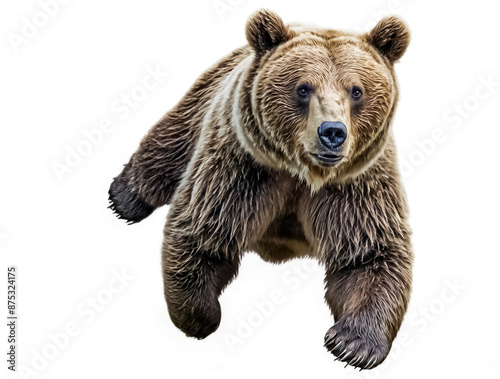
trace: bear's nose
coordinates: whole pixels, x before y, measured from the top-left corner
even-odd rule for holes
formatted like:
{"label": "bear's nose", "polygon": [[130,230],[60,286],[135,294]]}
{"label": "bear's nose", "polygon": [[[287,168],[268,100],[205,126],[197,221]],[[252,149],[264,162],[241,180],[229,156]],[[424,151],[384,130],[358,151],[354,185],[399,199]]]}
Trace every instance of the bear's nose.
{"label": "bear's nose", "polygon": [[341,122],[336,122],[324,121],[318,129],[318,135],[320,140],[325,147],[331,150],[335,149],[341,146],[345,141],[347,137],[347,129],[345,125]]}

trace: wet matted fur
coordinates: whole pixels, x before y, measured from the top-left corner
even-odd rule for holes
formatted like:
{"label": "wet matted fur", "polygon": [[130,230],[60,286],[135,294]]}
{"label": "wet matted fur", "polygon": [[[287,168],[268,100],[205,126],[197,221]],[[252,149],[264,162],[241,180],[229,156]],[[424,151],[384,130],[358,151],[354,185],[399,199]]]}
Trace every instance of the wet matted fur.
{"label": "wet matted fur", "polygon": [[[266,261],[281,262],[298,257],[315,257],[326,267],[326,299],[336,321],[325,336],[325,347],[341,360],[356,367],[373,368],[384,360],[398,331],[408,305],[412,278],[412,253],[405,195],[401,185],[391,124],[399,95],[393,65],[404,53],[409,42],[409,33],[404,23],[395,17],[384,18],[367,35],[296,25],[285,25],[279,16],[263,9],[251,17],[245,29],[249,45],[234,51],[202,75],[179,103],[152,128],[109,189],[111,207],[120,217],[132,222],[139,222],[165,203],[171,206],[165,227],[162,257],[165,295],[170,316],[175,325],[189,336],[204,338],[218,329],[221,315],[218,297],[228,283],[236,277],[242,254],[254,250]],[[332,153],[318,139],[318,127],[325,121],[343,123],[347,131],[345,142]]]}

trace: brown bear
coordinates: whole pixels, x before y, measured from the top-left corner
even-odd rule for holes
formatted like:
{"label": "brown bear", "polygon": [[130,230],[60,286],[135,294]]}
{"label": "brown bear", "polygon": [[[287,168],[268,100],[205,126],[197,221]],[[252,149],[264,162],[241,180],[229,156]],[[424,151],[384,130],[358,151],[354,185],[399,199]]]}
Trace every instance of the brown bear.
{"label": "brown bear", "polygon": [[247,46],[237,49],[203,74],[178,104],[152,128],[109,189],[111,208],[121,217],[133,223],[147,217],[156,207],[171,204],[163,236],[162,260],[165,296],[171,319],[186,335],[202,339],[217,330],[222,316],[218,296],[236,276],[242,255],[255,250],[265,261],[280,262],[299,257],[315,257],[325,266],[326,299],[336,322],[325,335],[325,345],[339,360],[360,368],[374,368],[386,358],[407,309],[412,279],[412,252],[405,195],[401,184],[391,123],[398,100],[398,90],[393,65],[404,53],[409,42],[409,32],[404,23],[396,17],[383,18],[367,35],[296,25],[285,25],[280,17],[271,11],[260,10],[250,18],[246,27]]}

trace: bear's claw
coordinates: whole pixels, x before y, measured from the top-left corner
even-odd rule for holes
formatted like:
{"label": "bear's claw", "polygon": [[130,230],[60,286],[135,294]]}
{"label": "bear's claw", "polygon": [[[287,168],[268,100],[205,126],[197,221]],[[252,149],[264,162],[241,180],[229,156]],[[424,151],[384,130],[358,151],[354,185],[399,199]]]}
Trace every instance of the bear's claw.
{"label": "bear's claw", "polygon": [[121,219],[125,219],[130,224],[142,221],[143,219],[147,217],[153,212],[155,208],[147,203],[136,193],[131,191],[124,178],[120,175],[114,179],[108,192],[110,205],[109,208]]}
{"label": "bear's claw", "polygon": [[354,320],[341,319],[329,330],[325,336],[325,347],[333,354],[337,357],[336,359],[354,367],[365,369],[371,369],[383,362],[389,351],[390,347],[386,336],[381,331],[375,330],[369,330],[367,325],[363,325],[360,321],[354,322]]}
{"label": "bear's claw", "polygon": [[219,301],[217,299],[213,302],[207,302],[203,304],[187,304],[181,309],[177,309],[172,305],[169,306],[169,312],[174,325],[185,333],[187,337],[192,337],[200,340],[205,338],[217,330],[220,324],[221,318],[221,310]]}

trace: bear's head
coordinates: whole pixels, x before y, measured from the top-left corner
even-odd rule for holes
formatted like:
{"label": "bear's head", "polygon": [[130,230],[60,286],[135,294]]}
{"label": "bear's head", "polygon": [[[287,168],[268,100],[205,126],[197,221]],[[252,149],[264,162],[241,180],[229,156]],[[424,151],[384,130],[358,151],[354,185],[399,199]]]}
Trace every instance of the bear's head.
{"label": "bear's head", "polygon": [[247,113],[243,112],[245,127],[237,132],[241,141],[260,163],[279,169],[285,169],[307,181],[312,190],[317,190],[330,180],[343,181],[357,176],[373,163],[383,151],[390,133],[390,125],[397,101],[398,93],[393,65],[404,54],[409,42],[409,32],[404,23],[396,17],[389,17],[382,20],[367,34],[358,34],[297,25],[285,25],[280,17],[271,11],[261,10],[252,16],[248,22],[246,32],[248,43],[253,51],[251,67],[242,86],[239,109],[247,108]]}

